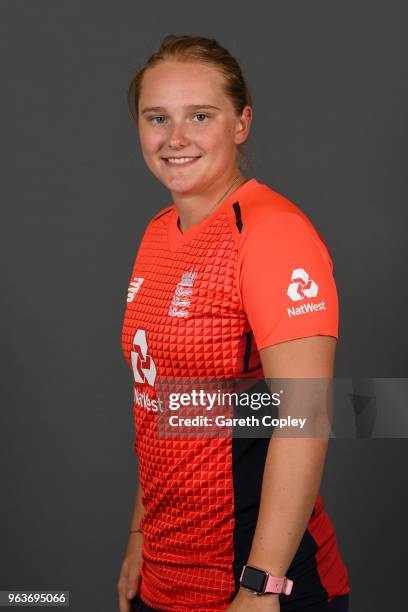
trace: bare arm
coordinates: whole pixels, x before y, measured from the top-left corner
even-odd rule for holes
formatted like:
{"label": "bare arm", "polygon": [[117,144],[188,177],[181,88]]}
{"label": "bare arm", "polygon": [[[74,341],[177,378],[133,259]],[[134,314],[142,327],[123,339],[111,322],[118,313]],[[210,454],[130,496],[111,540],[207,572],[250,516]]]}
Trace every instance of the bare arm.
{"label": "bare arm", "polygon": [[[132,612],[131,600],[135,597],[139,587],[140,577],[140,572],[142,564],[143,534],[139,532],[129,534],[128,542],[118,581],[119,608],[120,612]],[[140,524],[144,513],[144,509],[142,500],[143,496],[143,491],[140,483],[137,489],[135,503],[131,521],[130,530],[135,530],[140,528]]]}
{"label": "bare arm", "polygon": [[[284,576],[297,550],[310,518],[319,489],[327,447],[327,437],[302,437],[296,438],[272,436],[268,449],[263,478],[259,515],[249,557],[247,563],[261,568],[276,576]],[[278,344],[260,351],[265,378],[317,378],[330,379],[333,374],[336,340],[327,336],[315,336]],[[257,598],[256,609],[252,603],[251,609],[278,611],[279,607],[278,595]],[[244,610],[248,601],[254,602],[253,594],[241,588],[230,610]]]}

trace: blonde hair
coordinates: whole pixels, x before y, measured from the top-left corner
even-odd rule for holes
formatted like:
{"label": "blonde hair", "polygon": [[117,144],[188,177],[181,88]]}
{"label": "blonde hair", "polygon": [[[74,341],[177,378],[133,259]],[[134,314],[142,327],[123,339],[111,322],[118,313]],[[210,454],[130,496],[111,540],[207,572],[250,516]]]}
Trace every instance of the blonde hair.
{"label": "blonde hair", "polygon": [[[162,41],[159,48],[150,56],[144,65],[131,80],[127,92],[128,108],[133,119],[138,125],[139,101],[144,73],[149,69],[166,60],[174,60],[182,62],[199,62],[213,65],[220,70],[224,77],[224,92],[230,99],[237,115],[240,116],[245,106],[252,106],[252,97],[244,78],[238,61],[223,47],[214,39],[202,37],[185,35],[170,35],[166,36]],[[249,165],[244,143],[237,146],[238,162],[241,168]]]}

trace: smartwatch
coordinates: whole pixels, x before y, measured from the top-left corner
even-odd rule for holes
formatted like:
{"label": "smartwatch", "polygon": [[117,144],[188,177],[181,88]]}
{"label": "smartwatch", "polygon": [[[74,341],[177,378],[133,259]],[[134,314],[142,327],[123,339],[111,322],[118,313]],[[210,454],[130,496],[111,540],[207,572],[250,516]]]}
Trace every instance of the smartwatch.
{"label": "smartwatch", "polygon": [[254,566],[244,565],[241,572],[240,581],[241,586],[246,589],[251,591],[257,595],[261,595],[269,593],[275,593],[288,595],[291,593],[293,586],[293,581],[285,577],[275,577],[263,570]]}

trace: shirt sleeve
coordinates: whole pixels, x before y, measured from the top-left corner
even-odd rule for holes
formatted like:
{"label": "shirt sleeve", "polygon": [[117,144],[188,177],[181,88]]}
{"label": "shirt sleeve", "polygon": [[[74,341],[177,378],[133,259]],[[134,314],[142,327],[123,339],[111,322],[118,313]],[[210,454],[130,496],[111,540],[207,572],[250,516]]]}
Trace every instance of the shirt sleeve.
{"label": "shirt sleeve", "polygon": [[338,320],[339,312],[337,291],[333,274],[333,263],[326,246],[310,221],[301,215],[290,211],[285,211],[271,215],[266,219],[252,226],[242,238],[238,264],[239,288],[242,304],[259,350],[288,340],[317,335],[326,335],[338,338]]}

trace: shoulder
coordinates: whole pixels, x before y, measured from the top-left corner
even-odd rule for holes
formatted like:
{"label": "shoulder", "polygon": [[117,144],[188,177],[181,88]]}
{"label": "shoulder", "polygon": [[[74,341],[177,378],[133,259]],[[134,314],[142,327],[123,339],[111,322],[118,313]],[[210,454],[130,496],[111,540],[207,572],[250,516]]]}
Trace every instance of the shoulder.
{"label": "shoulder", "polygon": [[169,221],[175,208],[174,205],[170,205],[158,211],[148,222],[144,232],[144,236],[145,238],[151,234],[151,232],[159,231],[165,227]]}
{"label": "shoulder", "polygon": [[264,184],[257,183],[256,188],[251,190],[246,197],[238,202],[240,221],[239,237],[238,242],[240,250],[247,252],[248,248],[259,250],[266,250],[271,253],[276,250],[283,251],[300,247],[317,249],[326,258],[330,258],[327,246],[310,219],[293,201]]}
{"label": "shoulder", "polygon": [[162,209],[157,213],[154,216],[151,220],[150,223],[152,223],[167,215],[173,211],[174,209],[174,205],[170,205]]}
{"label": "shoulder", "polygon": [[246,198],[239,202],[243,229],[245,228],[245,233],[250,231],[253,227],[266,224],[271,227],[275,226],[281,229],[286,225],[304,225],[314,230],[314,226],[305,213],[290,199],[274,190],[265,184],[258,183],[256,189],[251,190]]}

